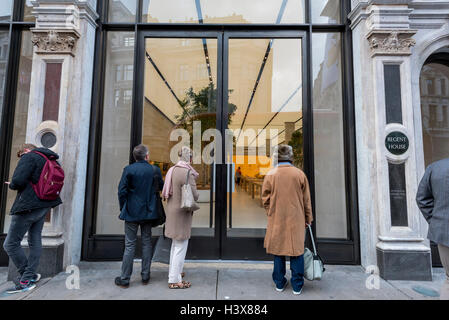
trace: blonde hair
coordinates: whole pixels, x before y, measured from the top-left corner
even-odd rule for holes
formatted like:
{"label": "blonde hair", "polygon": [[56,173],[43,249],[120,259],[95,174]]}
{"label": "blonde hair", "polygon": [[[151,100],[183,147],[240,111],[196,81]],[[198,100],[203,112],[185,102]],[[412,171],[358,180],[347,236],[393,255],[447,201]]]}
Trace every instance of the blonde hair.
{"label": "blonde hair", "polygon": [[178,152],[179,160],[187,162],[190,162],[191,158],[192,156],[193,158],[193,153],[191,149],[190,148],[186,146],[182,146],[182,147]]}

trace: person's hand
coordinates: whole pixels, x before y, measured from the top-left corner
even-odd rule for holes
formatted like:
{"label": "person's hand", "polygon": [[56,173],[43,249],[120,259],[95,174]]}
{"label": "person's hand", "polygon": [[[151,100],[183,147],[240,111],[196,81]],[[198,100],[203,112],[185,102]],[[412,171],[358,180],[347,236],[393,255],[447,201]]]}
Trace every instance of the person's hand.
{"label": "person's hand", "polygon": [[7,185],[10,185],[10,182],[8,181],[3,182]]}

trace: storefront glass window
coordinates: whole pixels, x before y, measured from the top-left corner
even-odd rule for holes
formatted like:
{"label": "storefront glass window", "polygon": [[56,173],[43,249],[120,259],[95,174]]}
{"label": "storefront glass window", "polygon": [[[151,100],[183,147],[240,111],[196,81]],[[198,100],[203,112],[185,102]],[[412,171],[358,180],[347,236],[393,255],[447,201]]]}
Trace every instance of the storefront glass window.
{"label": "storefront glass window", "polygon": [[121,23],[121,22],[125,23],[126,22],[131,23],[135,22],[136,14],[136,0],[109,0],[109,14],[108,18],[109,22],[116,22]]}
{"label": "storefront glass window", "polygon": [[313,106],[315,184],[316,224],[318,238],[347,238],[346,203],[344,152],[342,89],[341,42],[341,36],[337,33],[321,33],[313,35]]}
{"label": "storefront glass window", "polygon": [[134,33],[126,32],[108,32],[107,47],[103,123],[98,199],[97,216],[97,234],[123,234],[123,223],[118,219],[119,209],[117,190],[123,168],[129,164],[130,148],[131,120],[132,98],[134,51],[134,46],[129,45],[125,46],[125,42],[134,37]]}
{"label": "storefront glass window", "polygon": [[[21,145],[27,142],[27,126],[28,108],[32,62],[33,49],[31,39],[31,32],[25,30],[22,34],[21,55],[20,59],[18,80],[16,97],[14,121],[13,135],[10,160],[9,179],[11,178],[18,162],[17,152]],[[6,234],[9,228],[10,218],[9,213],[16,196],[16,192],[8,189],[7,197],[4,231]]]}
{"label": "storefront glass window", "polygon": [[9,36],[8,31],[0,31],[0,119],[2,119],[3,111],[4,90],[6,78],[6,74],[8,58],[9,44]]}
{"label": "storefront glass window", "polygon": [[293,148],[295,166],[303,168],[303,120],[302,43],[302,39],[229,39],[229,93],[228,113],[231,120],[227,127],[233,132],[234,140],[232,163],[233,176],[238,178],[229,179],[228,195],[230,202],[228,207],[227,236],[232,237],[264,237],[267,219],[261,196],[263,182],[266,175],[273,166],[270,150],[280,144],[290,144]]}
{"label": "storefront glass window", "polygon": [[431,63],[424,66],[421,73],[420,85],[421,89],[421,108],[423,135],[424,158],[426,167],[434,162],[445,158],[449,158],[449,98],[447,85],[449,85],[449,66],[437,63]]}
{"label": "storefront glass window", "polygon": [[15,0],[3,0],[1,1],[0,12],[0,21],[11,21],[13,2]]}
{"label": "storefront glass window", "polygon": [[304,0],[260,0],[256,2],[252,0],[147,0],[143,0],[142,21],[150,23],[181,23],[240,24],[295,24],[304,23],[304,17],[305,9]]}
{"label": "storefront glass window", "polygon": [[340,9],[341,7],[340,0],[311,0],[312,16],[312,22],[319,24],[335,24],[340,23],[341,18],[340,15]]}

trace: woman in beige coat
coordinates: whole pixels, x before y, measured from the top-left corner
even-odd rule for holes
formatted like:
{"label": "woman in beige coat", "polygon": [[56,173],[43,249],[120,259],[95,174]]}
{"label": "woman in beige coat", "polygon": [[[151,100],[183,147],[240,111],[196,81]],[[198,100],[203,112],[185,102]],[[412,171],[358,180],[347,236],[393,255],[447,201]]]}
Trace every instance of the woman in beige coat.
{"label": "woman in beige coat", "polygon": [[183,146],[179,153],[180,158],[177,164],[168,171],[166,177],[164,187],[162,192],[163,198],[167,199],[165,230],[165,236],[172,239],[172,243],[170,255],[169,276],[168,282],[170,289],[183,289],[191,287],[191,283],[182,280],[184,263],[188,245],[188,241],[191,235],[192,218],[193,212],[191,212],[181,209],[182,187],[188,179],[195,201],[197,201],[199,196],[196,187],[196,179],[199,175],[191,165],[192,157],[192,153],[190,149]]}
{"label": "woman in beige coat", "polygon": [[303,257],[304,251],[305,229],[313,220],[309,187],[308,181],[306,175],[299,169],[292,165],[293,153],[291,146],[285,145],[279,145],[274,155],[274,160],[277,161],[277,166],[268,173],[265,177],[262,189],[262,200],[268,216],[268,222],[264,244],[267,254],[274,254],[274,268],[272,276],[276,286],[276,290],[280,292],[284,290],[288,282],[285,276],[286,270],[285,263],[285,256],[290,256],[290,267],[292,274],[291,283],[294,294],[300,294],[304,283],[304,261]]}

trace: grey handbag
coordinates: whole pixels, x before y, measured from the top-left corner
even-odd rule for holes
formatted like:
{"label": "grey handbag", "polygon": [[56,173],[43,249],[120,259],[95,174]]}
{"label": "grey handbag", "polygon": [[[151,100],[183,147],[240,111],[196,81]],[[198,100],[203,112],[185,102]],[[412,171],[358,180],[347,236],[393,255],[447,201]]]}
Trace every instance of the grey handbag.
{"label": "grey handbag", "polygon": [[181,203],[181,209],[183,209],[190,212],[198,210],[200,208],[194,199],[193,193],[189,182],[190,170],[191,172],[190,168],[187,173],[186,180],[185,184],[182,186]]}
{"label": "grey handbag", "polygon": [[310,224],[308,227],[310,234],[313,247],[313,253],[307,248],[305,248],[304,257],[304,277],[308,280],[321,280],[322,277],[325,270],[323,262],[321,258],[317,253],[314,239],[312,230]]}

